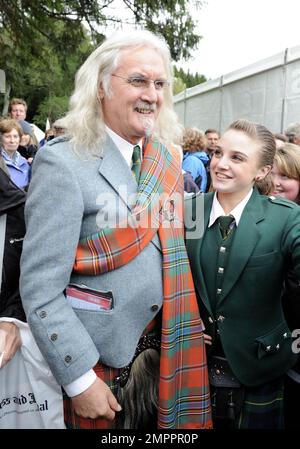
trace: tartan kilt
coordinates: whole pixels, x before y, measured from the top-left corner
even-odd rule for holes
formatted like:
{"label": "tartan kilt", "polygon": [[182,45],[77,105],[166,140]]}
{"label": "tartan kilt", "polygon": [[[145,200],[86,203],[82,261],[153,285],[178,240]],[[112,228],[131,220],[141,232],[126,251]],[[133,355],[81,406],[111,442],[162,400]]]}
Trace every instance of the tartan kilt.
{"label": "tartan kilt", "polygon": [[245,394],[243,406],[241,412],[236,421],[235,427],[239,429],[284,429],[284,410],[283,405],[284,381],[284,377],[282,377],[266,384],[256,387],[245,387]]}
{"label": "tartan kilt", "polygon": [[[65,424],[67,429],[114,429],[114,421],[110,421],[106,419],[102,418],[90,419],[92,418],[84,418],[79,416],[75,413],[73,408],[71,399],[64,393],[63,404],[64,402],[64,416]],[[114,394],[115,388],[114,384],[114,380],[119,374],[121,369],[112,368],[107,366],[103,364],[98,363],[93,369],[98,377],[106,383],[111,389]]]}
{"label": "tartan kilt", "polygon": [[[93,419],[80,417],[74,412],[71,399],[63,391],[64,414],[64,418],[67,429],[115,429],[115,421],[110,421],[104,418],[99,418]],[[113,394],[115,394],[118,387],[113,380],[120,375],[122,369],[114,368],[108,366],[104,364],[97,363],[93,369],[98,377],[109,386]],[[160,313],[155,318],[151,320],[146,327],[142,335],[150,335],[157,334],[159,330],[160,320]]]}

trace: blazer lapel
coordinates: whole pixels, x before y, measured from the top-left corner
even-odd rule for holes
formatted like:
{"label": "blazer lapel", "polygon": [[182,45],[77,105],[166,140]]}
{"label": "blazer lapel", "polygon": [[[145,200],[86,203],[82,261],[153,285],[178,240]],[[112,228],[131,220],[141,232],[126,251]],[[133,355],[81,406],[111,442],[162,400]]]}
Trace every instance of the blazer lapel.
{"label": "blazer lapel", "polygon": [[104,144],[103,155],[98,169],[101,176],[103,176],[127,206],[129,210],[133,203],[133,196],[136,192],[136,183],[132,175],[129,167],[119,150],[108,135]]}
{"label": "blazer lapel", "polygon": [[255,188],[249,201],[244,210],[240,221],[235,233],[231,248],[228,262],[226,275],[224,281],[220,302],[222,302],[228,295],[240,276],[253,252],[260,236],[260,232],[257,225],[260,221],[264,219],[264,213],[260,201],[259,194]]}
{"label": "blazer lapel", "polygon": [[[203,273],[200,260],[200,254],[203,240],[203,236],[200,238],[195,240],[191,240],[189,244],[190,248],[193,249],[189,252],[191,256],[191,264],[193,273],[195,273],[194,277],[194,281],[196,289],[202,301],[212,316],[212,312],[209,299],[204,276]],[[208,225],[210,214],[213,198],[213,194],[208,193],[204,197],[204,233]],[[202,217],[199,218],[202,219]]]}

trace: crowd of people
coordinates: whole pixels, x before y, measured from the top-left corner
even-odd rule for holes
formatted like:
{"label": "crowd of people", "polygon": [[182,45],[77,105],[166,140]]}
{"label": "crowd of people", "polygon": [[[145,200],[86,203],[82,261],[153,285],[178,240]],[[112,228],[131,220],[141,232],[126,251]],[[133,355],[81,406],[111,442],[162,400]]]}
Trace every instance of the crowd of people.
{"label": "crowd of people", "polygon": [[[212,127],[203,132],[195,127],[183,128],[174,112],[172,102],[172,73],[170,52],[165,40],[148,31],[117,32],[94,50],[78,71],[68,113],[55,124],[41,143],[36,140],[33,128],[26,120],[27,104],[22,98],[10,101],[9,116],[0,119],[0,215],[6,218],[0,303],[0,317],[27,321],[37,343],[55,378],[62,387],[66,428],[131,429],[279,429],[297,427],[300,396],[300,364],[293,346],[293,330],[300,328],[300,123],[291,124],[283,134],[275,134],[262,125],[238,118],[222,133]],[[11,360],[22,343],[17,324],[9,321],[0,323],[0,337],[5,335],[2,367]]]}

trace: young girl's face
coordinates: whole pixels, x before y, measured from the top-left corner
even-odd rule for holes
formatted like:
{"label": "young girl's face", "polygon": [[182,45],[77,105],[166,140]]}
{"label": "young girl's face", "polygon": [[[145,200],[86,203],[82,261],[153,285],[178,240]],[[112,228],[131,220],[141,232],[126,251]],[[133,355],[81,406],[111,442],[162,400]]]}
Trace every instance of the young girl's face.
{"label": "young girl's face", "polygon": [[25,146],[29,145],[30,141],[30,137],[31,138],[29,134],[23,134],[21,138],[20,145]]}
{"label": "young girl's face", "polygon": [[292,201],[296,201],[299,197],[300,185],[300,181],[296,179],[291,178],[279,171],[278,167],[275,162],[271,172],[274,185],[274,191],[271,193],[276,196],[280,196]]}
{"label": "young girl's face", "polygon": [[220,193],[238,193],[242,196],[247,194],[254,184],[255,179],[262,178],[269,172],[270,166],[260,167],[260,144],[256,141],[241,131],[231,129],[223,134],[215,150],[211,161],[210,168],[213,186]]}

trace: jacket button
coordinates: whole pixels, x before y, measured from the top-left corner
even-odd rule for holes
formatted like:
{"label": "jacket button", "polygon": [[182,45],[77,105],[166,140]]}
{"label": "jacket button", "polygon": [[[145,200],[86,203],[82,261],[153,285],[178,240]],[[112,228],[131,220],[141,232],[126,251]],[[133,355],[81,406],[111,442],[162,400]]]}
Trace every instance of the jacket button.
{"label": "jacket button", "polygon": [[208,320],[210,324],[213,324],[214,320],[213,321],[212,317],[209,316]]}
{"label": "jacket button", "polygon": [[151,307],[151,311],[156,312],[159,308],[160,307],[156,304],[153,304]]}
{"label": "jacket button", "polygon": [[67,355],[64,360],[65,360],[66,363],[70,363],[72,359],[73,358],[69,355]]}
{"label": "jacket button", "polygon": [[41,311],[39,315],[40,315],[40,319],[41,317],[42,319],[46,317],[47,316],[47,312],[43,310],[44,311]]}
{"label": "jacket button", "polygon": [[50,337],[50,338],[52,341],[56,341],[58,337],[59,336],[55,333],[53,333]]}

